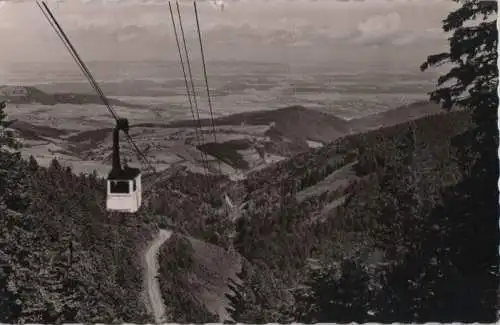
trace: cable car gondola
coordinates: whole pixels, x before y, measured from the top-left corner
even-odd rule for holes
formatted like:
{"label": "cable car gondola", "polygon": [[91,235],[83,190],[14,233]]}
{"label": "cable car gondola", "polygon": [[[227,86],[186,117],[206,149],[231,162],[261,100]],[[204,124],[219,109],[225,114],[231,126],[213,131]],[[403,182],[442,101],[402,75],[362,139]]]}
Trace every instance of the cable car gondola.
{"label": "cable car gondola", "polygon": [[142,202],[142,193],[141,174],[139,169],[126,166],[122,167],[120,161],[119,134],[120,130],[128,135],[129,126],[128,119],[121,118],[117,120],[116,126],[113,131],[113,141],[112,164],[112,168],[107,178],[107,191],[106,208],[108,211],[112,211],[134,213],[138,211]]}
{"label": "cable car gondola", "polygon": [[[80,57],[45,2],[40,3],[37,1],[38,6],[77,64],[81,70],[110,112],[116,121],[116,126],[113,131],[113,139],[112,168],[107,178],[106,201],[106,210],[111,211],[134,213],[138,211],[142,202],[142,193],[141,174],[139,169],[126,166],[122,167],[120,162],[119,143],[119,131],[123,131],[139,155],[147,161],[146,157],[137,147],[129,135],[129,124],[127,119],[119,118],[85,64]],[[154,172],[154,167],[149,165]]]}
{"label": "cable car gondola", "polygon": [[[44,1],[36,3],[49,23],[63,43],[73,59],[116,121],[116,126],[113,131],[112,169],[108,175],[106,183],[106,210],[111,211],[134,213],[140,209],[142,201],[142,186],[141,173],[139,169],[126,166],[122,167],[120,162],[119,143],[119,132],[123,131],[138,155],[156,176],[156,171],[142,151],[136,145],[128,133],[129,129],[128,119],[119,118],[93,76],[71,43],[69,39]],[[178,2],[176,2],[177,10],[187,62],[188,69],[192,87],[193,103],[191,99],[190,92],[181,51],[180,43],[175,24],[172,8],[169,1],[169,7],[179,55],[193,120],[196,120],[193,108],[196,108],[198,123],[200,119],[195,90],[184,33],[182,26],[182,21]],[[216,133],[207,75],[196,2],[193,2],[202,59],[202,64],[211,118],[214,142],[217,143]],[[210,181],[208,177],[208,160],[202,155],[202,160],[204,160],[207,189],[210,189]],[[201,133],[196,132],[199,144],[202,145],[204,141]],[[219,173],[222,173],[219,160]]]}

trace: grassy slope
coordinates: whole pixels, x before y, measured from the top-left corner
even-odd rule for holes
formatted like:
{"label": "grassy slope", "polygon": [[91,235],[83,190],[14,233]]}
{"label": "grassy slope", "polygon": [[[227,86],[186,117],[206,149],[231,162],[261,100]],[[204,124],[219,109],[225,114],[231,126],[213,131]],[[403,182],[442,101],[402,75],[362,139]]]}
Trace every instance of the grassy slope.
{"label": "grassy slope", "polygon": [[[167,244],[162,247],[160,254],[160,267],[159,274],[162,293],[165,297],[175,297],[171,299],[167,298],[167,305],[170,309],[167,313],[169,321],[182,322],[221,321],[228,318],[226,310],[228,303],[225,294],[230,292],[228,285],[231,279],[238,281],[236,274],[241,271],[241,256],[236,253],[231,253],[223,248],[194,238],[175,235]],[[197,313],[189,312],[194,307]]]}

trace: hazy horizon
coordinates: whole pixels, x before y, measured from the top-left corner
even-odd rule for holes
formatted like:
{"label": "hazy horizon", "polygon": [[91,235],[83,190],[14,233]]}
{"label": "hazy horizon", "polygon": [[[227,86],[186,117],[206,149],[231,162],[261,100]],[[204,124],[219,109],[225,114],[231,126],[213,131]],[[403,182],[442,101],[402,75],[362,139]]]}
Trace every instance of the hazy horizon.
{"label": "hazy horizon", "polygon": [[[221,62],[208,65],[211,95],[216,115],[234,113],[246,111],[274,109],[292,105],[299,105],[329,113],[345,118],[350,118],[393,108],[427,98],[427,92],[431,90],[438,75],[432,71],[422,73],[416,68],[409,70],[402,70],[378,68],[353,69],[345,68],[343,72],[336,68],[327,66],[292,68],[288,65],[282,64],[239,62]],[[174,61],[168,63],[162,62],[102,62],[86,62],[108,97],[120,99],[130,103],[144,104],[163,114],[169,110],[189,112],[184,81],[179,65]],[[0,84],[35,86],[48,93],[61,92],[94,93],[75,64],[55,65],[37,63],[26,65],[15,65],[13,71],[1,74]],[[207,111],[205,86],[200,67],[198,65],[192,69],[202,111]]]}
{"label": "hazy horizon", "polygon": [[[428,55],[446,50],[446,35],[441,29],[441,21],[457,4],[447,0],[367,0],[363,1],[317,0],[228,0],[223,11],[206,1],[199,1],[200,24],[204,43],[209,81],[213,94],[215,107],[222,113],[281,107],[292,104],[298,104],[347,117],[383,110],[426,97],[437,79],[436,70],[420,72],[419,67]],[[128,97],[131,102],[143,102],[164,107],[171,105],[187,108],[184,85],[166,0],[48,0],[49,5],[83,59],[108,96]],[[76,65],[33,1],[0,1],[0,35],[4,42],[0,57],[0,84],[41,85],[46,91],[92,91]],[[181,7],[194,76],[203,96],[203,88],[199,46],[195,28],[192,1],[182,0]]]}
{"label": "hazy horizon", "polygon": [[[356,62],[362,65],[374,61],[396,62],[401,65],[419,64],[427,55],[443,50],[446,45],[446,36],[441,29],[441,20],[457,4],[446,0],[413,1],[409,0],[367,0],[363,1],[315,0],[297,0],[291,1],[273,0],[227,1],[224,11],[215,8],[206,1],[199,1],[200,24],[208,61],[231,61],[286,62],[297,64],[312,62]],[[160,60],[176,60],[178,55],[166,0],[75,0],[71,1],[49,0],[49,6],[85,61],[104,60],[123,61]],[[67,63],[71,60],[63,46],[33,1],[3,0],[0,4],[0,37],[3,41],[0,57],[3,63],[58,61]],[[188,45],[194,61],[200,56],[191,1],[180,1]]]}

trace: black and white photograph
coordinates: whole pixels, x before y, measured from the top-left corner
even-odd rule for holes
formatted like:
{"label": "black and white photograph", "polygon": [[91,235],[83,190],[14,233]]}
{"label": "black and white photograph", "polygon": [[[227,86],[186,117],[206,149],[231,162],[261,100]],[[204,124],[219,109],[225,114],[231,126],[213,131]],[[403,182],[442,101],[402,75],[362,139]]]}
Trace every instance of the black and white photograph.
{"label": "black and white photograph", "polygon": [[498,13],[497,0],[0,0],[0,323],[25,324],[102,323],[106,324],[219,323],[261,324],[322,323],[495,323],[500,319],[499,233]]}

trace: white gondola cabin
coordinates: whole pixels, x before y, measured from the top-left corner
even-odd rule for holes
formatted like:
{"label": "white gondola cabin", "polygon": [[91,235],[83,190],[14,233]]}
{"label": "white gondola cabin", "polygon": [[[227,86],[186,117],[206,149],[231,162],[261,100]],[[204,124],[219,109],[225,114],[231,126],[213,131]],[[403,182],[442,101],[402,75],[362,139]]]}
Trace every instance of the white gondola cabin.
{"label": "white gondola cabin", "polygon": [[107,197],[106,204],[107,210],[132,213],[137,212],[141,205],[142,190],[141,181],[141,175],[139,170],[134,168],[125,168],[121,173],[109,174],[107,182]]}
{"label": "white gondola cabin", "polygon": [[113,150],[112,159],[113,167],[107,178],[107,193],[106,206],[107,210],[120,212],[133,213],[138,211],[142,202],[142,191],[141,174],[139,169],[133,168],[126,166],[122,168],[120,163],[119,142],[119,131],[122,130],[128,134],[128,120],[124,119],[119,119],[113,133]]}

